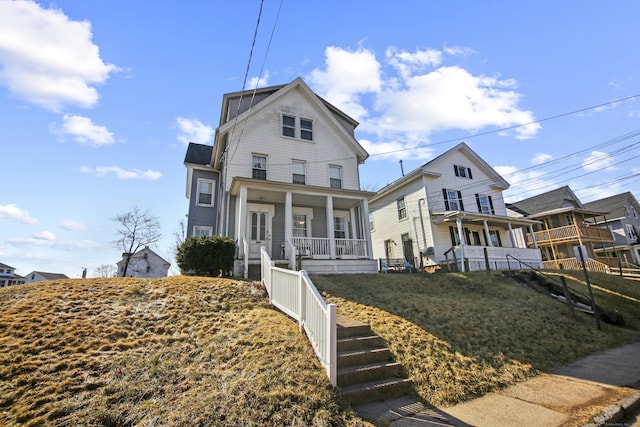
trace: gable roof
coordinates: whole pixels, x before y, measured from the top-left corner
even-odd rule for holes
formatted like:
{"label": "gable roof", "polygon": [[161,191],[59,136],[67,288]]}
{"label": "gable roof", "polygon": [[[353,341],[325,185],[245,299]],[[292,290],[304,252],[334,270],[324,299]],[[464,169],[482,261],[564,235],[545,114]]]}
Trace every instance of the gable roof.
{"label": "gable roof", "polygon": [[509,207],[525,215],[530,216],[555,210],[568,208],[581,209],[586,209],[572,190],[567,185],[559,188],[524,199],[520,201],[509,204]]}
{"label": "gable roof", "polygon": [[[144,257],[144,253],[149,253],[160,259],[160,260],[166,264],[170,265],[170,263],[163,258],[147,246],[143,248],[131,255],[131,259],[140,258]],[[115,264],[119,265],[125,262],[125,254],[123,254],[123,258]]]}
{"label": "gable roof", "polygon": [[433,172],[431,169],[451,154],[458,151],[462,153],[477,167],[484,171],[494,182],[493,186],[503,190],[509,188],[510,184],[464,142],[460,143],[398,179],[379,190],[369,201],[374,201],[383,195],[400,187],[424,175],[439,176],[439,173]]}
{"label": "gable roof", "polygon": [[[354,129],[358,124],[358,122],[313,92],[299,76],[288,84],[264,88],[254,91],[250,90],[225,94],[221,111],[220,125],[216,130],[214,142],[213,161],[212,165],[219,170],[219,165],[227,143],[227,136],[237,123],[248,120],[259,112],[294,90],[300,90],[306,95],[310,102],[323,112],[328,121],[333,124],[336,131],[344,136],[344,140],[349,141],[360,163],[370,156],[367,152],[354,137],[353,133],[347,130],[340,120],[350,124]],[[235,116],[235,112],[229,112],[230,102],[242,96],[247,96],[246,101],[241,104],[238,110],[239,114]]]}
{"label": "gable roof", "polygon": [[15,269],[15,268],[6,264],[2,263],[0,263],[0,268],[6,268]]}
{"label": "gable roof", "polygon": [[34,274],[37,274],[47,280],[68,279],[69,277],[64,274],[58,273],[53,273],[37,271],[33,271],[24,277],[28,277]]}
{"label": "gable roof", "polygon": [[590,202],[585,204],[587,208],[604,212],[608,216],[610,216],[609,220],[616,218],[622,218],[626,216],[626,212],[625,210],[626,206],[633,205],[640,214],[640,205],[637,200],[631,192],[626,192],[615,195]]}

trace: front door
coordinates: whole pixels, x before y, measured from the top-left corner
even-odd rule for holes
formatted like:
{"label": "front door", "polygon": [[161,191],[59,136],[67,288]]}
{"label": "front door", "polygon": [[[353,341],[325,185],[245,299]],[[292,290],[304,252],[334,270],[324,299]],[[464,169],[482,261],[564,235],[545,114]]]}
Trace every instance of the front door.
{"label": "front door", "polygon": [[403,234],[401,237],[402,241],[403,251],[403,255],[406,260],[413,265],[415,261],[414,260],[413,244],[412,239],[410,239],[408,234]]}
{"label": "front door", "polygon": [[273,206],[267,205],[252,205],[248,209],[247,232],[249,247],[249,258],[255,259],[260,257],[260,248],[264,246],[270,257],[272,248],[271,239],[272,241],[271,231],[273,211]]}

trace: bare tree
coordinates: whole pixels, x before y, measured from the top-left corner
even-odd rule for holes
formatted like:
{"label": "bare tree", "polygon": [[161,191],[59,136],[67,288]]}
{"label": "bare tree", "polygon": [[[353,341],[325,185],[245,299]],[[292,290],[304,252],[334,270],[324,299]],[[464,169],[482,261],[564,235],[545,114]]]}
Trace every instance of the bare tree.
{"label": "bare tree", "polygon": [[157,242],[161,237],[160,228],[160,224],[156,216],[151,215],[150,210],[142,211],[136,205],[129,211],[111,219],[120,225],[116,231],[117,238],[112,243],[116,249],[121,249],[125,260],[124,268],[122,273],[122,277],[126,276],[131,257],[141,248]]}
{"label": "bare tree", "polygon": [[103,278],[116,277],[117,275],[117,268],[115,265],[111,264],[104,264],[95,269],[95,277]]}
{"label": "bare tree", "polygon": [[186,238],[186,226],[184,218],[179,221],[176,229],[174,230],[173,235],[174,240],[173,245],[171,248],[171,266],[172,272],[180,274],[182,272],[174,269],[174,265],[177,266],[177,263],[175,262],[179,248],[185,242]]}

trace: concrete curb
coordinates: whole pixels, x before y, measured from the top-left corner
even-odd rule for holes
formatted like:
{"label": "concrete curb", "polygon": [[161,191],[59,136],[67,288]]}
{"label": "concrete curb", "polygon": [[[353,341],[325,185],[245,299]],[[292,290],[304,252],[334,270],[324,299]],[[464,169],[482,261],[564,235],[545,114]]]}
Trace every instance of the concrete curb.
{"label": "concrete curb", "polygon": [[640,391],[639,391],[615,404],[606,408],[589,423],[584,425],[583,427],[602,427],[612,423],[616,423],[623,420],[628,414],[632,413],[640,408]]}

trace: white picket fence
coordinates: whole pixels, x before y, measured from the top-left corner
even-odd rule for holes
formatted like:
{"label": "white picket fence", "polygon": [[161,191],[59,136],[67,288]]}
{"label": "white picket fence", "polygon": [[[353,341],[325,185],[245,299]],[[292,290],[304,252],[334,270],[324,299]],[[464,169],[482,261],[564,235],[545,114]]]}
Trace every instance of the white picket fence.
{"label": "white picket fence", "polygon": [[336,305],[326,303],[305,271],[297,271],[276,267],[270,258],[265,248],[261,248],[261,280],[268,293],[270,303],[291,317],[299,323],[300,329],[305,331],[319,360],[324,367],[332,385],[337,385]]}

